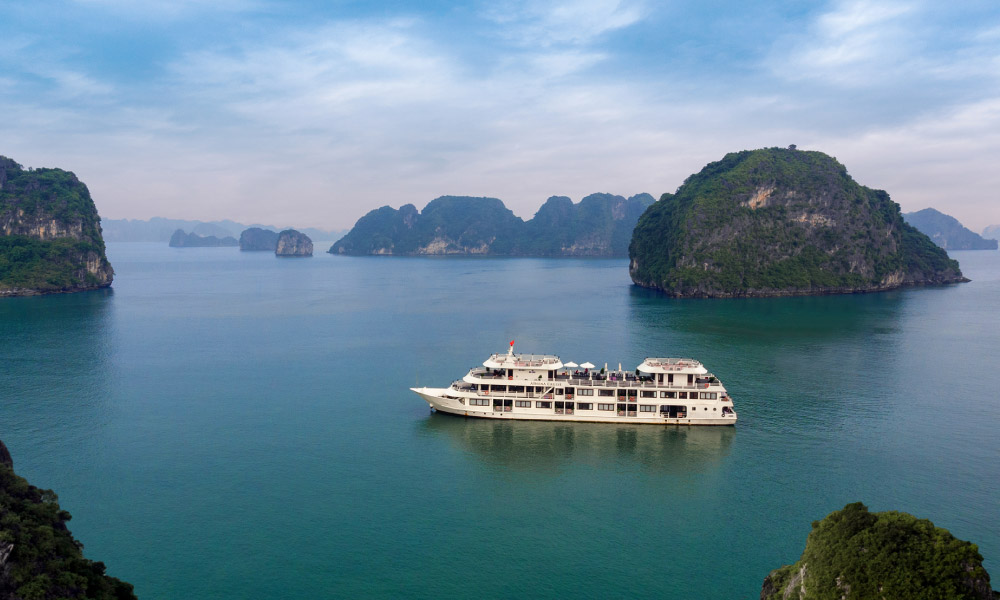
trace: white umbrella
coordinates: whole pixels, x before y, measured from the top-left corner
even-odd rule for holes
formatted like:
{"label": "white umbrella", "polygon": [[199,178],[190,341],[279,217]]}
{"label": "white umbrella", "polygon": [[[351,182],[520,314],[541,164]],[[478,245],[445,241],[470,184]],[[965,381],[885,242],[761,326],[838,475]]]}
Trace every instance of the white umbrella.
{"label": "white umbrella", "polygon": [[591,369],[595,367],[595,365],[589,362],[585,362],[580,365],[580,367],[587,369]]}
{"label": "white umbrella", "polygon": [[567,368],[575,368],[579,366],[575,362],[569,361],[571,362],[564,363],[564,367]]}

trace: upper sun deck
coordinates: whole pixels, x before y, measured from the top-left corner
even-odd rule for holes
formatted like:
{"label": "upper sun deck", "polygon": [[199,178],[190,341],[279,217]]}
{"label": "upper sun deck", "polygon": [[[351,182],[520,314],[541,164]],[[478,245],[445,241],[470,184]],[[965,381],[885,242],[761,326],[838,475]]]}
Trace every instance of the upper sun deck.
{"label": "upper sun deck", "polygon": [[488,358],[482,365],[488,368],[501,369],[534,369],[539,368],[549,370],[559,369],[563,368],[563,364],[558,356],[552,355],[518,354],[510,353],[495,353]]}
{"label": "upper sun deck", "polygon": [[653,374],[676,373],[680,372],[685,373],[706,374],[707,370],[699,361],[687,358],[646,358],[636,369],[643,373]]}

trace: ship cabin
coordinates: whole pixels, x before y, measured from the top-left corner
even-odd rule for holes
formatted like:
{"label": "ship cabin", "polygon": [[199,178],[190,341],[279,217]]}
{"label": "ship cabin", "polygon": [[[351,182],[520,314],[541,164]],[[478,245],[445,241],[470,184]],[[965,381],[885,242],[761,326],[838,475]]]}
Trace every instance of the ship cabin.
{"label": "ship cabin", "polygon": [[[591,364],[564,363],[555,355],[516,354],[509,352],[491,355],[480,367],[473,368],[461,381],[454,382],[452,389],[476,395],[468,400],[471,405],[492,406],[494,411],[507,412],[531,409],[551,410],[555,414],[572,415],[578,411],[613,411],[623,417],[651,417],[657,414],[664,419],[690,419],[689,411],[698,411],[698,406],[732,402],[721,382],[696,360],[684,358],[647,358],[633,371],[602,369],[598,370]],[[722,416],[734,415],[730,404],[722,408]]]}

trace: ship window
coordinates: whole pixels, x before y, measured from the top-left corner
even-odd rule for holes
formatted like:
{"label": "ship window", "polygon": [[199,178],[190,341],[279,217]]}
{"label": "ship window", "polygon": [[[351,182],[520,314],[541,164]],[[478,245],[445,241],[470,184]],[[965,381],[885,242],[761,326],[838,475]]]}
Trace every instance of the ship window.
{"label": "ship window", "polygon": [[[559,395],[563,395],[564,393],[564,392],[563,388],[556,388],[555,390],[555,394]],[[572,393],[571,389],[569,393]]]}
{"label": "ship window", "polygon": [[598,410],[607,411],[613,411],[614,409],[614,404],[609,404],[599,403],[598,406]]}
{"label": "ship window", "polygon": [[655,412],[656,410],[656,405],[640,405],[640,412]]}
{"label": "ship window", "polygon": [[676,398],[676,392],[666,391],[661,391],[660,394],[660,398]]}
{"label": "ship window", "polygon": [[489,400],[487,399],[479,399],[473,398],[471,399],[470,400],[470,405],[481,406],[485,406],[489,405]]}
{"label": "ship window", "polygon": [[593,396],[594,394],[594,389],[580,388],[577,393],[581,396]]}
{"label": "ship window", "polygon": [[458,398],[459,402],[463,405],[465,404],[465,400],[462,398]]}
{"label": "ship window", "polygon": [[577,403],[577,409],[582,410],[592,410],[593,408],[593,404],[591,403]]}
{"label": "ship window", "polygon": [[505,385],[491,385],[490,387],[491,391],[498,392],[506,392],[507,386]]}
{"label": "ship window", "polygon": [[600,388],[598,396],[613,396],[615,395],[614,390],[606,389],[601,389]]}
{"label": "ship window", "polygon": [[552,404],[550,401],[536,401],[536,405],[535,403],[536,408],[543,408],[547,409],[551,408]]}
{"label": "ship window", "polygon": [[532,403],[531,402],[531,401],[522,400],[518,400],[516,401],[515,402],[515,406],[525,408],[530,408]]}
{"label": "ship window", "polygon": [[646,398],[655,398],[656,396],[656,392],[654,391],[642,391],[641,393],[641,397]]}
{"label": "ship window", "polygon": [[[679,399],[686,399],[688,398],[687,393],[688,392],[678,392],[678,395]],[[695,396],[691,397],[694,398],[694,397]]]}
{"label": "ship window", "polygon": [[524,391],[524,386],[509,386],[509,391],[512,393],[523,393]]}

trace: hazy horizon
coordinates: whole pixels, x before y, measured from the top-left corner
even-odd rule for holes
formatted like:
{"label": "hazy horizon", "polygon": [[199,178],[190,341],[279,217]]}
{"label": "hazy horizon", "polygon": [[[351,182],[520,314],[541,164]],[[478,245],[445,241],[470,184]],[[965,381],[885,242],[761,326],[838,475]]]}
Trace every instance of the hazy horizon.
{"label": "hazy horizon", "polygon": [[0,153],[30,167],[58,167],[74,172],[90,189],[102,217],[109,219],[167,218],[289,224],[344,231],[371,209],[412,203],[420,209],[439,195],[494,196],[527,221],[550,195],[580,198],[599,191],[621,195],[672,193],[693,172],[733,151],[793,144],[835,156],[859,184],[887,191],[906,213],[933,206],[977,232],[1000,221],[1000,174],[994,166],[1000,157],[1000,7],[994,2],[865,1],[675,4],[636,1],[415,3],[407,5],[226,0],[208,5],[190,0],[154,0],[140,4],[118,0],[66,0],[43,3],[3,3],[5,18],[0,24],[0,108],[6,116],[0,128]]}

